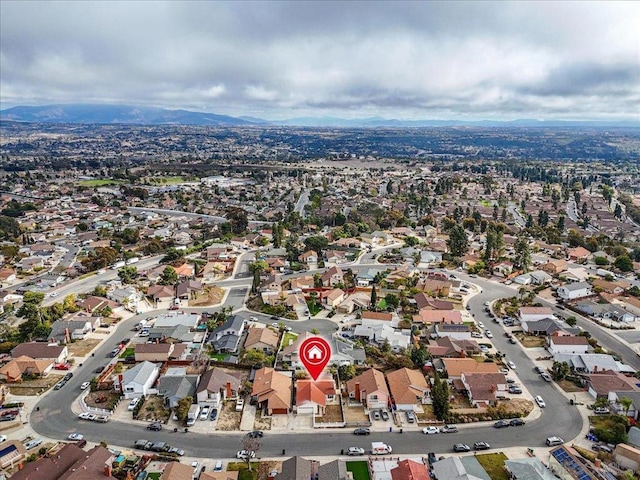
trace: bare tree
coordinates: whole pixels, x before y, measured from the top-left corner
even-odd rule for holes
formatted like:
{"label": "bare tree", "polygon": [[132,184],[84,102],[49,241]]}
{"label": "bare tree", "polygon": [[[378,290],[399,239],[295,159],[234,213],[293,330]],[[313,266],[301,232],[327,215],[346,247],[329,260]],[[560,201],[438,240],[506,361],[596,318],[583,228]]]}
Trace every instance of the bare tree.
{"label": "bare tree", "polygon": [[251,470],[251,460],[260,449],[261,445],[259,438],[255,438],[249,434],[246,434],[241,440],[243,450],[248,453],[245,459],[248,469]]}

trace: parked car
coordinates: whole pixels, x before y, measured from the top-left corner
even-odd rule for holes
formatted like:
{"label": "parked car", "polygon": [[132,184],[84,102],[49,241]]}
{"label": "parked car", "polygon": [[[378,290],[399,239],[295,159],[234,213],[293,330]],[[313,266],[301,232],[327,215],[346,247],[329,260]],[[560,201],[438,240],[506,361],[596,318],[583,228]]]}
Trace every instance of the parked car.
{"label": "parked car", "polygon": [[363,448],[359,447],[349,447],[347,450],[347,455],[352,456],[357,456],[364,455],[365,451]]}
{"label": "parked car", "polygon": [[90,386],[90,382],[84,382],[80,385],[80,389],[83,390],[87,389]]}
{"label": "parked car", "polygon": [[101,366],[97,368],[93,371],[96,373],[102,373],[102,371],[103,371],[105,367],[103,366]]}
{"label": "parked car", "polygon": [[263,431],[257,430],[255,430],[248,433],[247,436],[253,438],[262,438],[264,435]]}
{"label": "parked car", "polygon": [[387,421],[389,420],[389,415],[387,411],[386,410],[382,410],[381,413],[382,420]]}
{"label": "parked car", "polygon": [[469,452],[471,449],[468,445],[460,443],[456,444],[453,447],[454,452]]}
{"label": "parked car", "polygon": [[150,424],[146,426],[146,428],[153,431],[161,431],[162,429],[162,424],[159,422],[154,422]]}
{"label": "parked car", "polygon": [[511,370],[515,370],[516,368],[516,366],[514,362],[510,361],[509,362],[508,360],[507,365]]}
{"label": "parked car", "polygon": [[217,418],[218,410],[215,408],[214,407],[211,411],[210,416],[210,420],[215,420]]}
{"label": "parked car", "polygon": [[510,385],[508,391],[512,394],[522,394],[522,389],[518,386],[514,385]]}
{"label": "parked car", "polygon": [[381,416],[379,411],[376,410],[372,412],[373,419],[376,420],[381,420]]}
{"label": "parked car", "polygon": [[546,444],[549,446],[554,446],[561,445],[564,443],[563,439],[557,436],[551,436],[553,437],[548,437],[546,440]]}
{"label": "parked car", "polygon": [[410,423],[414,423],[416,419],[415,415],[413,411],[407,411],[406,414],[407,421]]}
{"label": "parked car", "polygon": [[185,453],[184,450],[177,447],[171,447],[168,451],[168,453],[172,453],[177,455],[180,456],[184,456]]}
{"label": "parked car", "polygon": [[487,450],[491,448],[489,444],[486,442],[480,441],[474,443],[474,450]]}
{"label": "parked car", "polygon": [[254,458],[255,456],[255,452],[251,451],[243,450],[237,452],[236,457],[238,459],[242,459],[244,460],[248,458]]}
{"label": "parked car", "polygon": [[491,331],[489,330],[485,330],[485,334],[487,338],[493,338],[493,335]]}
{"label": "parked car", "polygon": [[206,406],[202,408],[200,415],[200,420],[207,420],[209,415],[210,410],[210,406]]}
{"label": "parked car", "polygon": [[545,371],[542,367],[538,366],[537,365],[534,369],[536,373],[541,374],[545,373]]}
{"label": "parked car", "polygon": [[67,438],[68,440],[77,441],[81,440],[84,438],[82,434],[76,433],[75,432],[70,434],[69,434]]}
{"label": "parked car", "polygon": [[613,453],[613,449],[607,445],[603,444],[596,444],[592,445],[592,450],[596,451],[608,453]]}
{"label": "parked car", "polygon": [[458,432],[458,427],[455,425],[446,425],[440,428],[441,433],[454,433]]}
{"label": "parked car", "polygon": [[36,439],[30,440],[25,443],[24,444],[25,449],[28,450],[32,449],[42,444],[42,439],[38,439],[40,438]]}
{"label": "parked car", "polygon": [[546,406],[546,404],[543,398],[539,395],[536,395],[534,399],[537,405],[541,408],[545,408]]}
{"label": "parked car", "polygon": [[510,426],[510,422],[507,420],[500,420],[496,422],[495,422],[493,426],[496,428],[503,428],[508,427]]}
{"label": "parked car", "polygon": [[135,397],[137,398],[133,398],[129,403],[128,408],[129,411],[133,411],[140,400],[140,397]]}
{"label": "parked car", "polygon": [[547,373],[543,373],[542,375],[541,373],[541,378],[546,381],[549,382],[553,381],[552,380],[552,377]]}
{"label": "parked car", "polygon": [[609,408],[605,407],[596,407],[594,410],[595,413],[599,415],[602,414],[609,414],[610,412]]}
{"label": "parked car", "polygon": [[440,428],[433,426],[430,426],[423,428],[422,431],[423,434],[439,434],[440,432]]}
{"label": "parked car", "polygon": [[356,428],[353,433],[356,435],[368,435],[370,434],[370,430],[367,428]]}
{"label": "parked car", "polygon": [[520,426],[525,425],[525,421],[519,418],[515,418],[510,421],[510,425],[513,426]]}

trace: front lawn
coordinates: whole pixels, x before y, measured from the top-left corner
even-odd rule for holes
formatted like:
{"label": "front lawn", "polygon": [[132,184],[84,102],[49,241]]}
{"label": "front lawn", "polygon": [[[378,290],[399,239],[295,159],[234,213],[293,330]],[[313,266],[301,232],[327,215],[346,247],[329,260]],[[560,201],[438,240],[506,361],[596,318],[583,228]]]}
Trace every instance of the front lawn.
{"label": "front lawn", "polygon": [[284,347],[288,346],[298,338],[298,335],[294,333],[290,332],[285,332],[282,342],[283,347]]}
{"label": "front lawn", "polygon": [[311,316],[314,316],[322,310],[322,305],[317,302],[315,302],[310,300],[306,302]]}
{"label": "front lawn", "polygon": [[227,471],[239,471],[238,480],[257,480],[258,476],[258,462],[251,462],[251,466],[252,470],[248,470],[246,462],[230,462],[227,467]]}
{"label": "front lawn", "polygon": [[209,354],[210,358],[215,359],[218,361],[222,361],[229,355],[227,354],[222,354],[214,353],[212,350]]}
{"label": "front lawn", "polygon": [[492,480],[509,480],[509,476],[504,468],[504,462],[508,459],[504,453],[494,453],[492,454],[482,454],[476,455],[476,458]]}
{"label": "front lawn", "polygon": [[346,463],[347,471],[352,472],[354,480],[370,480],[370,477],[367,462],[365,461],[350,461]]}
{"label": "front lawn", "polygon": [[135,352],[135,350],[133,347],[129,347],[125,349],[120,356],[120,358],[124,358],[132,356],[134,356]]}

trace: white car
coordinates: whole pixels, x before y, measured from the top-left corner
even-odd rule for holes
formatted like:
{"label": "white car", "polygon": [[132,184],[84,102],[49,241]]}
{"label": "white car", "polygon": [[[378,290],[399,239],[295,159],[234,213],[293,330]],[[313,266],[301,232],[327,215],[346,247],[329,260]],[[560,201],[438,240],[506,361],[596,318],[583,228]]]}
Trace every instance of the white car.
{"label": "white car", "polygon": [[541,408],[545,408],[546,406],[546,404],[543,398],[539,395],[537,395],[534,399],[537,405]]}
{"label": "white car", "polygon": [[79,413],[78,418],[85,420],[90,420],[92,415],[93,414],[91,414],[87,412],[84,412],[80,414]]}
{"label": "white car", "polygon": [[140,397],[135,397],[137,398],[132,399],[129,404],[128,406],[128,410],[131,411],[133,411],[140,400]]}
{"label": "white car", "polygon": [[208,406],[204,406],[200,414],[200,420],[207,420],[209,415],[210,409]]}
{"label": "white car", "polygon": [[422,429],[422,433],[425,434],[438,434],[440,433],[440,429],[437,427],[433,426],[429,426]]}
{"label": "white car", "polygon": [[488,307],[490,306],[490,301],[485,301],[484,305]]}
{"label": "white car", "polygon": [[72,433],[67,437],[69,441],[70,440],[76,441],[83,440],[83,435],[78,433]]}
{"label": "white car", "polygon": [[363,448],[357,447],[349,447],[347,451],[347,455],[352,456],[357,456],[364,455],[365,452]]}
{"label": "white car", "polygon": [[510,361],[509,362],[508,360],[507,365],[511,370],[515,370],[516,368],[516,366],[514,362]]}
{"label": "white car", "polygon": [[85,390],[86,389],[90,386],[90,382],[83,382],[80,387],[81,390]]}
{"label": "white car", "polygon": [[485,353],[489,353],[490,349],[484,345],[480,345],[479,347],[482,353],[487,354]]}
{"label": "white car", "polygon": [[478,327],[482,329],[486,326],[482,323],[484,322],[477,322]]}
{"label": "white car", "polygon": [[493,335],[491,331],[490,330],[486,330],[485,333],[486,337],[489,338],[493,338]]}
{"label": "white car", "polygon": [[196,460],[197,461],[193,461],[191,465],[194,469],[195,472],[199,466],[199,462]]}
{"label": "white car", "polygon": [[241,459],[254,458],[255,456],[255,452],[253,451],[242,450],[237,452],[236,457],[237,459]]}
{"label": "white car", "polygon": [[5,442],[7,440],[7,436],[5,435],[0,435],[0,443]]}

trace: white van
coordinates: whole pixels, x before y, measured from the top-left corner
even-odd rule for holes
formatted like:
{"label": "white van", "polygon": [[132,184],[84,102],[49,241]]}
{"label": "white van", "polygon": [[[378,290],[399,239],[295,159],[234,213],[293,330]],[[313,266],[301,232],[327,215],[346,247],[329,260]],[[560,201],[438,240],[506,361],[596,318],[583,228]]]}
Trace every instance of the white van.
{"label": "white van", "polygon": [[136,397],[131,400],[128,406],[128,409],[129,411],[133,411],[140,400],[140,397]]}

